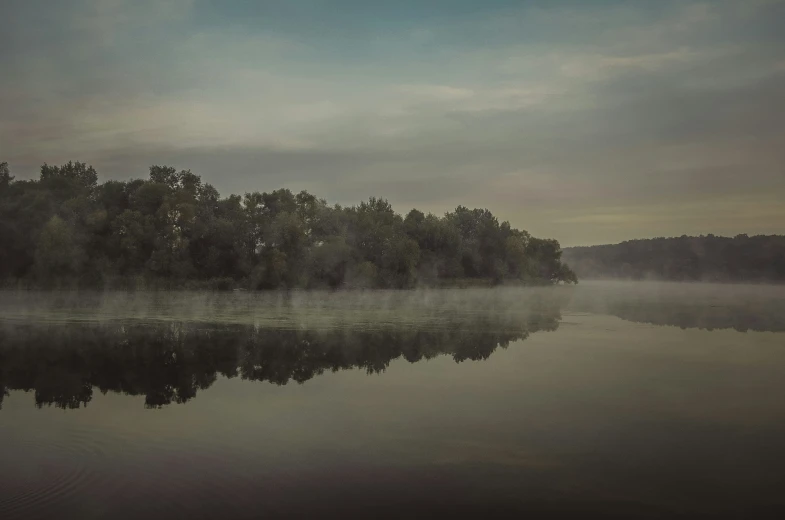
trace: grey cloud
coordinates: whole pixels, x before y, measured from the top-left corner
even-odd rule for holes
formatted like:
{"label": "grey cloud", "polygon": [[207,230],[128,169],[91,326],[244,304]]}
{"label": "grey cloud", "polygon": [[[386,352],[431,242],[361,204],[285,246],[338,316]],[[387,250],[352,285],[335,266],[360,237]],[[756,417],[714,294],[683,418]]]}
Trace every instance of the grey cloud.
{"label": "grey cloud", "polygon": [[[618,222],[636,203],[647,207],[710,198],[720,204],[731,194],[785,197],[785,114],[781,99],[785,86],[785,37],[780,29],[785,2],[766,3],[744,14],[735,2],[718,2],[691,9],[683,2],[669,2],[652,16],[637,3],[594,12],[582,2],[567,10],[529,12],[531,18],[479,20],[473,33],[462,22],[433,27],[423,38],[427,45],[406,41],[393,45],[383,31],[374,48],[401,52],[378,64],[345,59],[313,64],[306,44],[296,47],[298,82],[262,80],[251,74],[240,88],[233,88],[232,69],[281,73],[283,57],[274,62],[256,52],[265,40],[191,35],[178,9],[190,9],[190,0],[171,0],[151,27],[142,27],[152,0],[106,4],[122,7],[124,26],[111,21],[111,10],[79,22],[73,15],[94,2],[71,0],[59,2],[8,0],[0,5],[0,18],[24,22],[0,31],[0,65],[10,85],[0,90],[0,159],[9,161],[17,178],[35,177],[41,162],[92,161],[103,178],[142,177],[153,162],[191,169],[225,193],[279,188],[306,189],[333,202],[354,203],[371,195],[387,196],[401,212],[412,206],[438,212],[458,204],[489,207],[518,226],[588,244],[591,224],[604,237],[630,238],[634,228]],[[183,119],[196,127],[221,119],[226,101],[238,92],[252,101],[256,92],[269,103],[254,105],[261,123],[274,112],[269,106],[324,101],[337,107],[335,114],[306,122],[288,121],[258,130],[252,116],[238,124],[250,133],[292,132],[290,143],[302,138],[302,149],[279,150],[269,144],[195,147],[188,131],[170,136],[154,125],[188,125],[152,118],[139,125],[139,106],[198,111],[214,102],[208,117]],[[493,97],[495,91],[508,88],[542,90],[544,99],[528,104]],[[378,92],[413,78],[432,85],[390,100]],[[707,226],[707,219],[692,209],[683,213],[685,221],[651,224],[651,229]],[[76,122],[94,114],[117,124],[117,129],[81,128]],[[645,233],[646,211],[629,219]],[[626,209],[605,218],[602,209],[622,205]],[[763,216],[750,216],[744,225],[763,225]],[[213,40],[227,44],[204,56]],[[520,36],[520,24],[538,29]],[[558,225],[559,212],[574,220]],[[226,105],[240,116],[244,106]],[[481,38],[499,31],[499,38]]]}
{"label": "grey cloud", "polygon": [[[685,198],[708,191],[782,190],[782,148],[769,136],[782,135],[785,125],[776,104],[783,77],[774,76],[748,86],[707,91],[663,86],[663,81],[632,82],[622,75],[595,86],[598,103],[579,111],[560,112],[541,107],[517,111],[477,111],[445,115],[461,123],[459,128],[443,135],[425,135],[420,139],[391,140],[389,147],[348,149],[306,150],[286,151],[247,147],[209,148],[116,147],[107,151],[75,150],[81,160],[92,160],[103,174],[120,177],[144,175],[148,164],[165,162],[197,171],[224,191],[239,192],[295,184],[345,203],[370,195],[382,194],[419,203],[445,201],[464,189],[467,197],[492,190],[493,180],[512,173],[520,176],[520,191],[530,204],[547,206],[549,190],[584,182],[583,196],[587,203],[599,203],[618,196],[630,201],[666,197]],[[725,164],[718,166],[706,150],[732,146],[736,156],[723,158]],[[30,157],[28,161],[12,163],[20,172],[34,172],[40,161],[57,162],[52,158]],[[531,172],[540,173],[539,185],[531,187]],[[677,147],[683,150],[669,159],[669,147]]]}

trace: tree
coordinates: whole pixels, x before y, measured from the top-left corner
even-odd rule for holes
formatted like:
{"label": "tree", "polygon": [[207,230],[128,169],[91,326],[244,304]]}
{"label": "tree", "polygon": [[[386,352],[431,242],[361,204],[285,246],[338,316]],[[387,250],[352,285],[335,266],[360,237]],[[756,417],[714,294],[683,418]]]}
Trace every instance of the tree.
{"label": "tree", "polygon": [[152,182],[166,186],[173,190],[177,187],[179,180],[179,175],[174,167],[154,165],[149,168],[149,177]]}
{"label": "tree", "polygon": [[331,288],[336,288],[342,285],[346,278],[347,270],[352,266],[352,250],[344,236],[332,236],[315,244],[311,251],[309,259],[310,264],[308,268],[311,277],[309,285],[313,287],[327,286]]}
{"label": "tree", "polygon": [[[304,190],[296,194],[287,189],[221,197],[217,190],[194,172],[153,164],[146,179],[98,183],[97,171],[86,163],[70,162],[60,166],[42,165],[39,180],[14,182],[5,162],[0,167],[0,279],[48,283],[69,280],[86,286],[156,284],[167,286],[225,287],[244,286],[262,289],[309,287],[379,287],[400,288],[473,278],[482,283],[551,283],[574,280],[574,274],[561,263],[559,242],[538,240],[498,219],[487,209],[471,209],[461,206],[441,217],[413,209],[403,219],[386,199],[374,197],[350,207],[332,206]],[[691,272],[692,264],[672,264],[680,272]]]}
{"label": "tree", "polygon": [[75,183],[85,188],[93,188],[97,185],[98,177],[96,170],[85,163],[69,161],[67,164],[60,166],[52,166],[45,164],[41,167],[40,177],[41,181],[46,181],[56,179],[66,179]]}
{"label": "tree", "polygon": [[48,281],[59,278],[69,277],[77,274],[86,257],[77,243],[76,235],[72,226],[55,214],[44,227],[36,241],[35,258],[35,269],[40,278]]}
{"label": "tree", "polygon": [[7,162],[0,162],[0,190],[4,191],[10,184],[13,181],[14,177],[10,175],[10,170]]}

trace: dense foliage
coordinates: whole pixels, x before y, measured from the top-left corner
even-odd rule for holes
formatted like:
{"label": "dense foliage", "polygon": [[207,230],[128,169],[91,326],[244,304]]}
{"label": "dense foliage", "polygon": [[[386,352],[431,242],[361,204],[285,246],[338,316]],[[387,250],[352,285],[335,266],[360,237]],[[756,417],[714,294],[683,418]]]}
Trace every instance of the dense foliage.
{"label": "dense foliage", "polygon": [[756,236],[739,235],[733,238],[710,235],[695,237],[660,238],[628,241],[613,245],[565,248],[564,258],[581,278],[657,279],[679,281],[714,281],[785,282],[785,236],[774,235],[766,236],[762,235]]}
{"label": "dense foliage", "polygon": [[470,279],[496,283],[511,281],[537,283],[576,282],[575,275],[560,260],[560,246],[556,240],[538,239],[497,220],[488,210],[461,207],[441,218],[412,209],[403,219],[384,199],[374,198],[351,207],[332,206],[304,191],[295,195],[285,188],[267,193],[255,192],[221,198],[215,188],[188,170],[178,171],[168,166],[151,166],[148,180],[108,181],[100,185],[94,168],[78,161],[59,166],[43,165],[39,180],[14,181],[5,162],[0,167],[0,279],[44,286],[106,286],[150,285],[264,289],[307,287],[409,287],[419,284],[449,283]]}

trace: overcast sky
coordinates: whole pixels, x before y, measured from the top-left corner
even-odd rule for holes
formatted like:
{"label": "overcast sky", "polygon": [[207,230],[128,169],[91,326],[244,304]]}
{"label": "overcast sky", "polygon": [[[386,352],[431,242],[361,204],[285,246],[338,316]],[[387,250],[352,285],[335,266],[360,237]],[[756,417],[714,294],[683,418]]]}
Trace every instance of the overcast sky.
{"label": "overcast sky", "polygon": [[0,13],[0,160],[8,161],[17,178],[37,177],[40,164],[81,160],[95,165],[102,179],[145,177],[150,164],[167,164],[198,173],[225,195],[280,188],[305,189],[334,203],[353,204],[372,195],[387,197],[402,214],[412,207],[440,214],[459,205],[490,208],[498,217],[539,236],[556,238],[565,246],[615,242],[630,238],[690,234],[785,233],[785,0],[647,1],[575,0],[556,1],[468,0],[1,0]]}

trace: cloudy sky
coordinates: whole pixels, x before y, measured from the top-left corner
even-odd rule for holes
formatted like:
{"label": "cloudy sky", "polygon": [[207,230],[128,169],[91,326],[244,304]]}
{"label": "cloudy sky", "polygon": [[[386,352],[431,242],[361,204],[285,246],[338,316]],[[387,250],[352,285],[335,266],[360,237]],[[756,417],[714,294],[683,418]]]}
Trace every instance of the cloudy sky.
{"label": "cloudy sky", "polygon": [[226,194],[279,188],[306,189],[333,202],[352,204],[373,195],[387,197],[400,213],[414,207],[440,214],[459,205],[489,208],[502,219],[539,236],[555,237],[565,246],[614,242],[631,238],[688,234],[785,233],[785,0],[624,0],[395,0],[1,0],[0,13],[0,160],[7,160],[17,178],[36,177],[41,164],[79,160],[94,164],[103,179],[144,177],[150,163],[189,168]]}

